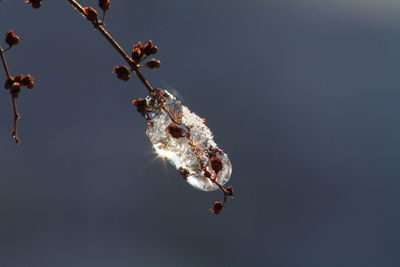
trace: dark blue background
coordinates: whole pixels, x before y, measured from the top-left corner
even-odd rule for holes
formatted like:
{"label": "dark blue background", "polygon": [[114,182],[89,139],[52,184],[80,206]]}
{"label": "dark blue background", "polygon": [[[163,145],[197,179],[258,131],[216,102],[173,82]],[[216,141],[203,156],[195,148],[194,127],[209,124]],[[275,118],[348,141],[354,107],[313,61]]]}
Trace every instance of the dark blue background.
{"label": "dark blue background", "polygon": [[[0,31],[5,33],[11,27],[22,37],[21,43],[7,54],[12,74],[30,73],[37,78],[37,87],[30,91],[23,91],[19,100],[21,145],[16,146],[10,137],[12,120],[10,96],[4,89],[0,94],[0,266],[24,267],[153,266],[295,266],[399,266],[400,119],[399,67],[400,63],[400,2],[391,0],[299,0],[291,0],[113,1],[106,26],[127,51],[136,41],[152,39],[160,48],[161,69],[144,73],[155,86],[175,90],[191,110],[206,118],[219,146],[229,154],[233,165],[232,184],[238,193],[219,217],[207,211],[212,201],[220,199],[222,194],[200,192],[186,184],[171,166],[155,158],[144,132],[145,122],[130,103],[132,99],[146,96],[145,88],[136,80],[125,82],[116,79],[110,70],[124,62],[98,32],[64,1],[43,1],[42,9],[34,10],[21,1],[3,0],[0,4]],[[83,5],[96,5],[97,1],[82,1]]]}

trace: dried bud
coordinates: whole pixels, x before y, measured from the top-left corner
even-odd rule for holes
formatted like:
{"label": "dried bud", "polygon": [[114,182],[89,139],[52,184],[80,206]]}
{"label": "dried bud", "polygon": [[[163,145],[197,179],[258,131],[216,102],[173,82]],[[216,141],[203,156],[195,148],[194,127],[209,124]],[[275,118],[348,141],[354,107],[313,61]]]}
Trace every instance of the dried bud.
{"label": "dried bud", "polygon": [[211,158],[211,163],[210,161],[211,167],[217,175],[221,170],[222,168],[222,161],[217,157],[215,156]]}
{"label": "dried bud", "polygon": [[133,104],[136,106],[138,112],[144,116],[147,112],[147,104],[145,99],[138,98],[138,99],[133,100],[132,103]]}
{"label": "dried bud", "polygon": [[134,47],[133,50],[132,55],[132,59],[137,63],[139,63],[141,61],[142,57],[141,49],[138,47]]}
{"label": "dried bud", "polygon": [[[26,86],[32,82],[33,82],[34,78],[29,74],[27,75],[23,75],[20,79],[21,85]],[[18,75],[17,77],[19,77]]]}
{"label": "dried bud", "polygon": [[185,180],[186,180],[190,173],[189,172],[187,169],[180,167],[178,170],[179,172]]}
{"label": "dried bud", "polygon": [[111,2],[110,0],[99,0],[99,4],[98,2],[99,7],[104,11],[102,12],[105,12],[110,8]]}
{"label": "dried bud", "polygon": [[184,137],[183,131],[184,130],[177,125],[175,124],[169,124],[167,128],[168,133],[173,137],[175,138],[179,138]]}
{"label": "dried bud", "polygon": [[151,60],[147,61],[145,65],[149,68],[152,69],[159,68],[161,64],[161,62],[159,60],[155,59],[149,59]]}
{"label": "dried bud", "polygon": [[207,170],[204,171],[204,176],[208,178],[211,178],[211,173]]}
{"label": "dried bud", "polygon": [[113,72],[116,73],[118,78],[122,80],[127,81],[130,79],[130,73],[129,69],[125,66],[116,66],[115,68],[114,66]]}
{"label": "dried bud", "polygon": [[157,46],[153,46],[151,49],[150,54],[156,54],[158,51],[159,50]]}
{"label": "dried bud", "polygon": [[9,89],[11,88],[13,83],[14,83],[14,79],[15,78],[11,77],[9,78],[5,81],[4,89],[5,87],[5,89]]}
{"label": "dried bud", "polygon": [[21,84],[17,82],[13,82],[10,89],[10,92],[14,98],[17,98],[19,94],[20,90],[20,88]]}
{"label": "dried bud", "polygon": [[230,186],[226,188],[226,191],[229,196],[233,196],[234,194],[233,188],[234,187]]}
{"label": "dried bud", "polygon": [[41,7],[41,0],[26,0],[25,3],[28,4],[32,4],[32,7],[36,9]]}
{"label": "dried bud", "polygon": [[147,56],[151,54],[151,50],[153,46],[153,42],[150,40],[147,42],[146,43],[143,48],[143,51]]}
{"label": "dried bud", "polygon": [[20,39],[14,32],[13,30],[9,30],[9,32],[8,30],[5,36],[5,41],[10,47],[14,45],[17,45],[19,43]]}
{"label": "dried bud", "polygon": [[213,204],[211,209],[209,210],[215,214],[220,214],[222,212],[223,206],[224,206],[222,202],[218,201],[215,201]]}
{"label": "dried bud", "polygon": [[97,12],[94,8],[90,7],[85,7],[84,9],[83,7],[84,13],[85,15],[88,20],[93,21],[97,21]]}
{"label": "dried bud", "polygon": [[20,83],[22,81],[23,77],[23,76],[24,75],[20,74],[14,78],[14,82]]}
{"label": "dried bud", "polygon": [[35,84],[35,83],[33,80],[31,81],[27,84],[27,88],[30,89],[34,88]]}

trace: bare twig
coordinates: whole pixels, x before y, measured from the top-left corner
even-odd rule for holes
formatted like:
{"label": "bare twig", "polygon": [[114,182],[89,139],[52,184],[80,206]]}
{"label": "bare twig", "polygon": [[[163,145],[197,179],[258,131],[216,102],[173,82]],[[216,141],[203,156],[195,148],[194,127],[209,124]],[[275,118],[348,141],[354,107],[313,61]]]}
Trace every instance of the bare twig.
{"label": "bare twig", "polygon": [[[124,59],[129,65],[146,88],[150,93],[154,90],[153,88],[140,71],[138,63],[133,60],[108,32],[104,27],[98,20],[90,20],[90,21],[93,25],[109,42]],[[84,9],[77,1],[73,0],[67,0],[70,4],[86,18]]]}
{"label": "bare twig", "polygon": [[12,137],[18,145],[20,142],[18,135],[17,128],[17,121],[18,121],[20,117],[17,110],[16,99],[16,98],[15,94],[11,93],[13,108],[13,109],[14,120],[13,125]]}
{"label": "bare twig", "polygon": [[3,66],[7,79],[11,78],[11,77],[8,65],[4,54],[6,50],[4,50],[0,45],[0,54],[3,65]]}
{"label": "bare twig", "polygon": [[[20,142],[18,135],[17,126],[17,122],[20,118],[20,117],[17,110],[17,105],[16,100],[17,94],[13,92],[10,92],[11,94],[13,110],[13,124],[12,137],[18,145]],[[3,65],[4,71],[6,76],[8,80],[12,79],[7,62],[5,56],[5,51],[0,45],[0,54]]]}

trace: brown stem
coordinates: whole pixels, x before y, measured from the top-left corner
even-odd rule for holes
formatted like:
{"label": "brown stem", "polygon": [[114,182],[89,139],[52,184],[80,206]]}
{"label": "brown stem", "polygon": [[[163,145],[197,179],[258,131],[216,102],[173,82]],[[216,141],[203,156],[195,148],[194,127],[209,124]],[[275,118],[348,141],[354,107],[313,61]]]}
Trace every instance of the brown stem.
{"label": "brown stem", "polygon": [[[136,62],[131,58],[128,55],[125,51],[114,39],[99,22],[98,20],[92,20],[91,22],[93,25],[109,42],[117,51],[131,67],[139,79],[144,85],[149,92],[151,92],[154,90],[153,88],[150,84],[145,78],[140,71],[137,62]],[[77,1],[73,0],[67,0],[70,4],[86,18],[85,14],[84,9]]]}
{"label": "brown stem", "polygon": [[11,78],[10,72],[9,69],[4,53],[7,50],[4,50],[0,45],[0,54],[3,65],[4,70],[6,75],[8,79]]}
{"label": "brown stem", "polygon": [[13,125],[12,138],[16,140],[14,141],[18,144],[20,143],[19,136],[18,138],[17,125],[17,121],[18,121],[20,117],[17,110],[16,99],[16,95],[12,93],[11,94],[13,107],[14,119]]}
{"label": "brown stem", "polygon": [[[17,121],[18,121],[20,117],[17,110],[16,97],[17,95],[14,93],[10,91],[12,100],[13,112],[13,124],[12,137],[18,145],[20,142],[17,130]],[[11,79],[11,75],[9,69],[4,53],[7,50],[4,50],[0,45],[0,55],[3,65],[3,66],[7,79]]]}

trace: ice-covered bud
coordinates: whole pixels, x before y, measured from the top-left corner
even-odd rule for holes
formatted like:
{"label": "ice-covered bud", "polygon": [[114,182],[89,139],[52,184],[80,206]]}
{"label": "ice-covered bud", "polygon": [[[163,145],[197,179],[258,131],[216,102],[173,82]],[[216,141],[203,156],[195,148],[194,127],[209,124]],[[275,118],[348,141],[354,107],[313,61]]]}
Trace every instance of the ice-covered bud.
{"label": "ice-covered bud", "polygon": [[156,89],[146,98],[147,113],[146,118],[148,122],[147,125],[146,133],[155,151],[159,156],[168,160],[178,170],[188,183],[198,189],[206,191],[211,191],[219,189],[218,185],[222,186],[230,179],[232,168],[227,155],[219,148],[213,140],[213,136],[210,130],[204,123],[203,119],[192,112],[172,95],[168,91]]}

